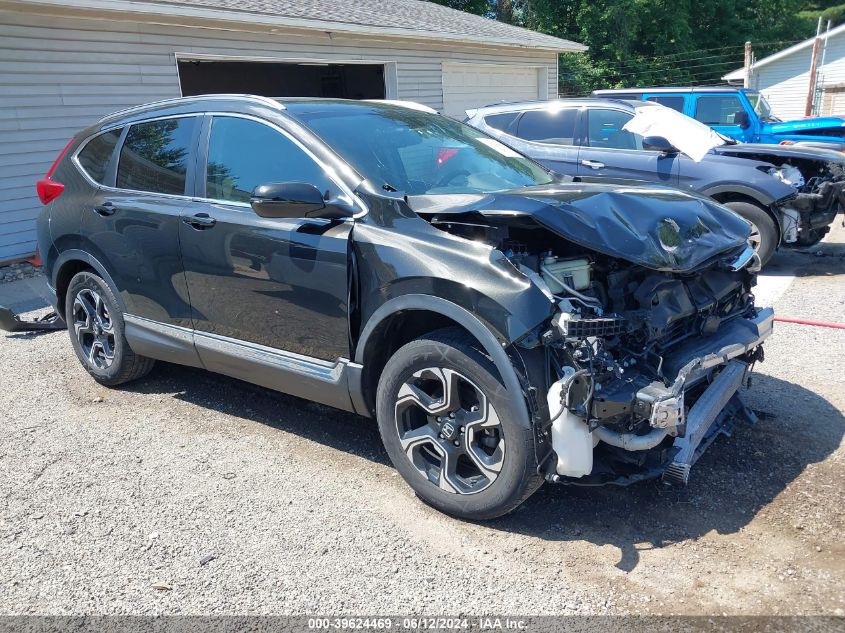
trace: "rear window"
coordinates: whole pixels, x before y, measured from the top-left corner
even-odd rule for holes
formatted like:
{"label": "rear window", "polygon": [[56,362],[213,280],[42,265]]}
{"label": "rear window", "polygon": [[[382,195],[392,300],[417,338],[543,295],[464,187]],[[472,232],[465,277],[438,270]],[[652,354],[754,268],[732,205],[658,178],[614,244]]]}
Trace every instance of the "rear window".
{"label": "rear window", "polygon": [[577,110],[572,108],[556,110],[542,110],[526,112],[520,119],[517,125],[517,136],[525,140],[548,144],[573,145],[574,141]]}
{"label": "rear window", "polygon": [[153,121],[136,124],[130,127],[120,153],[116,184],[118,188],[140,191],[178,195],[185,194],[186,173],[190,155],[190,146],[196,119],[192,117]]}
{"label": "rear window", "polygon": [[109,164],[123,128],[119,128],[105,132],[91,139],[77,156],[79,164],[90,177],[98,183],[103,184]]}
{"label": "rear window", "polygon": [[515,112],[513,113],[504,113],[489,115],[484,118],[485,123],[492,128],[502,131],[506,131],[507,129],[520,113]]}

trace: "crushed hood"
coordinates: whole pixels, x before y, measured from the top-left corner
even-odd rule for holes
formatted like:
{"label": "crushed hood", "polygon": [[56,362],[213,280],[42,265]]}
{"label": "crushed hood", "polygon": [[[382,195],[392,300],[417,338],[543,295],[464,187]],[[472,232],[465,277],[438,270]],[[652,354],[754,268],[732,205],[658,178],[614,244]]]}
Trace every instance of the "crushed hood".
{"label": "crushed hood", "polygon": [[815,160],[845,165],[845,154],[834,149],[793,144],[788,145],[755,144],[747,143],[732,144],[724,145],[714,149],[715,153],[719,155],[754,158],[770,162],[774,161],[785,161],[789,159]]}
{"label": "crushed hood", "polygon": [[413,210],[424,215],[475,213],[493,219],[527,215],[544,227],[566,239],[600,253],[659,271],[685,272],[693,270],[723,253],[735,250],[746,245],[751,226],[736,214],[709,199],[669,188],[612,184],[574,183],[532,187],[513,191],[474,195],[439,195],[410,197],[407,202]]}

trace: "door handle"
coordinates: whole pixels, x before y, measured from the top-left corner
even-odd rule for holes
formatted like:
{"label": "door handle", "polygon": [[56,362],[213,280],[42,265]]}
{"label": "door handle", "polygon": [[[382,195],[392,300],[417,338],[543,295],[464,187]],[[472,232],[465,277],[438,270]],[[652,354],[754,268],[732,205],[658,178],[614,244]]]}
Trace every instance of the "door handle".
{"label": "door handle", "polygon": [[105,217],[113,215],[117,211],[117,207],[111,202],[105,202],[104,204],[93,207],[93,211],[99,215]]}
{"label": "door handle", "polygon": [[200,213],[192,216],[183,218],[183,222],[195,229],[200,230],[213,227],[216,223],[215,219],[204,213]]}
{"label": "door handle", "polygon": [[601,162],[584,159],[580,161],[581,165],[589,167],[593,169],[601,169],[605,167],[605,164]]}

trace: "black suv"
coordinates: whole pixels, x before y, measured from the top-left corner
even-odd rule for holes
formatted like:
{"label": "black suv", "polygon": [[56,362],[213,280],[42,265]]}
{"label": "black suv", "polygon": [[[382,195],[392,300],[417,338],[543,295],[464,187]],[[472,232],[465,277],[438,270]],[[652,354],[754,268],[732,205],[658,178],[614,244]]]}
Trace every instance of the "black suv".
{"label": "black suv", "polygon": [[748,245],[749,224],[708,199],[668,189],[567,183],[493,138],[414,104],[313,100],[277,100],[248,96],[216,95],[159,102],[110,115],[74,138],[37,188],[45,207],[39,219],[39,245],[59,314],[64,315],[75,352],[95,381],[111,386],[142,377],[157,360],[196,366],[377,419],[386,450],[398,470],[424,501],[455,516],[479,519],[501,516],[525,500],[544,480],[574,483],[626,483],[653,476],[684,483],[702,447],[746,412],[736,392],[772,327],[772,311],[755,308],[751,293],[756,257]]}

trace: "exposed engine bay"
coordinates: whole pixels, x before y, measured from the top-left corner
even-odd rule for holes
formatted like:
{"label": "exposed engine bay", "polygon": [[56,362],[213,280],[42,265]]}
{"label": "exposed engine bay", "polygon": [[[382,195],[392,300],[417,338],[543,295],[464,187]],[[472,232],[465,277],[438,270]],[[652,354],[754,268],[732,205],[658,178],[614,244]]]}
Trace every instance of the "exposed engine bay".
{"label": "exposed engine bay", "polygon": [[[771,163],[773,167],[760,167],[772,176],[796,189],[797,194],[775,204],[775,210],[779,215],[783,243],[797,247],[814,246],[828,233],[837,213],[845,209],[845,167],[839,153],[821,149],[811,148],[802,149],[791,146],[767,148],[763,146],[729,145],[718,148],[720,154],[752,159]],[[834,154],[826,161],[825,154]]]}
{"label": "exposed engine bay", "polygon": [[533,217],[471,212],[420,214],[437,228],[472,241],[481,241],[500,252],[508,264],[542,290],[553,307],[551,320],[518,343],[524,348],[543,351],[549,419],[547,427],[554,453],[542,467],[548,481],[588,485],[629,483],[659,476],[670,482],[687,483],[692,464],[719,433],[729,434],[736,419],[753,420],[753,415],[740,401],[736,391],[746,380],[750,366],[762,357],[761,341],[771,333],[773,312],[756,308],[751,288],[754,283],[756,257],[746,249],[733,250],[686,271],[657,270],[584,247],[542,226]]}

